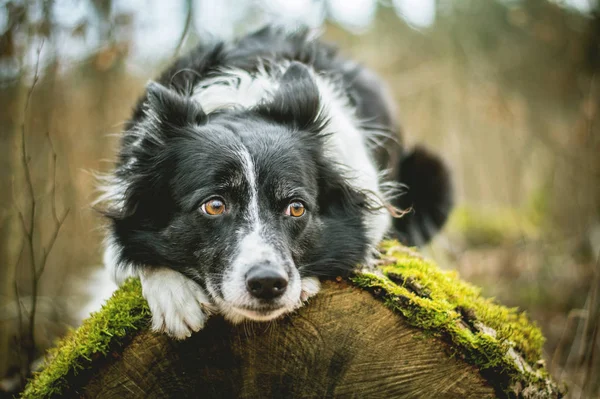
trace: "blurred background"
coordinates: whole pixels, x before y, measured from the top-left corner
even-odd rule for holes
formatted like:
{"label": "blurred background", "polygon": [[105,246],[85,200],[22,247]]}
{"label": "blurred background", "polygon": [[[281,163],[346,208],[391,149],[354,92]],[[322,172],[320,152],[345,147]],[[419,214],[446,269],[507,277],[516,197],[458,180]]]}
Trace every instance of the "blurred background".
{"label": "blurred background", "polygon": [[80,319],[95,283],[90,278],[101,266],[101,219],[89,206],[95,196],[94,173],[109,171],[120,131],[145,83],[177,56],[202,40],[231,39],[274,20],[291,28],[303,23],[323,32],[325,39],[338,45],[342,52],[378,72],[392,89],[409,146],[422,141],[444,157],[453,171],[458,205],[447,227],[425,251],[445,269],[456,269],[465,278],[502,303],[524,309],[546,334],[545,360],[554,377],[568,385],[572,399],[599,397],[600,363],[600,262],[600,0],[287,0],[96,0],[0,1],[0,397],[18,391],[42,352]]}

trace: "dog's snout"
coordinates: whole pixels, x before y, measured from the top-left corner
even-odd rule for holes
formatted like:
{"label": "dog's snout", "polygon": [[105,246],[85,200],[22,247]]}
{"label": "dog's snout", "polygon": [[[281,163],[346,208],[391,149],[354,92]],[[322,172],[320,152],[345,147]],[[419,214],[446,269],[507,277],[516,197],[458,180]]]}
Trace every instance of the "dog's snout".
{"label": "dog's snout", "polygon": [[260,266],[254,266],[248,273],[246,277],[246,287],[251,295],[259,299],[274,299],[284,294],[288,284],[288,277],[276,270]]}

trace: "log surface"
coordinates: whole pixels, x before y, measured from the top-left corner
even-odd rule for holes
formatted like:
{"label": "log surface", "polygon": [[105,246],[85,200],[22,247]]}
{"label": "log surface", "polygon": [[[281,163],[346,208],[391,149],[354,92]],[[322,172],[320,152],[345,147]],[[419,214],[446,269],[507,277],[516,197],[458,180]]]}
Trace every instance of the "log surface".
{"label": "log surface", "polygon": [[324,282],[322,292],[297,312],[270,323],[247,323],[235,326],[214,315],[203,330],[184,341],[175,341],[146,330],[140,331],[131,342],[110,357],[89,376],[72,379],[67,395],[94,398],[123,398],[127,397],[162,398],[330,398],[496,398],[496,393],[475,367],[458,358],[450,356],[447,344],[408,324],[405,319],[388,308],[371,294],[344,282]]}

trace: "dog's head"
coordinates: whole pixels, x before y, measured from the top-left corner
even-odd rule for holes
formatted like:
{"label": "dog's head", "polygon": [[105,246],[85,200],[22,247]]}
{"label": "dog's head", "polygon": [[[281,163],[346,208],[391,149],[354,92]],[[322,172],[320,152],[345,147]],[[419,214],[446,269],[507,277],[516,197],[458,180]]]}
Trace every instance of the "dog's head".
{"label": "dog's head", "polygon": [[327,124],[317,87],[307,68],[299,64],[292,64],[282,77],[278,88],[270,100],[250,109],[221,111],[206,115],[192,99],[156,83],[148,85],[144,119],[136,122],[123,141],[120,164],[115,173],[114,204],[108,215],[112,219],[111,241],[118,248],[119,264],[137,267],[168,266],[194,279],[208,291],[225,316],[235,322],[243,319],[268,320],[297,307],[303,295],[315,289],[307,277],[344,275],[364,259],[366,250],[364,227],[365,197],[349,185],[337,165],[333,165],[327,156],[325,128]]}

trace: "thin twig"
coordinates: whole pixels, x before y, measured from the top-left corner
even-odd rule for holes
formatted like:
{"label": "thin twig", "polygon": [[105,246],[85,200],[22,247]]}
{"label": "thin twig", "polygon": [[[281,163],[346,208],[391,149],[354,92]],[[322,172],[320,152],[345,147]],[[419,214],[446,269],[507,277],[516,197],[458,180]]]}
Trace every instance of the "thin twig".
{"label": "thin twig", "polygon": [[588,317],[584,309],[572,309],[568,314],[567,319],[557,346],[553,354],[549,370],[551,374],[557,375],[559,362],[562,355],[563,351],[566,347],[567,342],[568,334],[573,328],[575,319],[579,319]]}
{"label": "thin twig", "polygon": [[51,195],[52,213],[55,224],[53,233],[46,248],[43,251],[42,257],[40,261],[40,265],[36,272],[34,279],[39,280],[46,267],[48,257],[54,246],[55,242],[66,219],[69,213],[70,209],[66,209],[62,216],[58,217],[56,206],[56,171],[57,155],[49,132],[47,132],[47,137],[52,153],[51,152],[52,162],[52,174]]}
{"label": "thin twig", "polygon": [[183,30],[177,45],[174,52],[173,58],[176,58],[179,54],[184,42],[188,35],[191,24],[192,18],[192,10],[193,4],[192,0],[187,0],[186,3],[187,9],[186,18]]}
{"label": "thin twig", "polygon": [[66,209],[64,213],[61,218],[57,220],[54,231],[50,239],[46,249],[44,251],[40,262],[40,266],[37,271],[35,278],[37,280],[39,280],[46,267],[47,261],[48,256],[52,250],[55,242],[64,223],[69,213],[70,209]]}
{"label": "thin twig", "polygon": [[56,175],[57,155],[49,131],[48,131],[46,135],[50,148],[52,152],[51,157],[52,155],[52,179],[51,192],[52,208],[52,212],[53,218],[55,222],[55,225],[59,224],[59,219],[56,212]]}
{"label": "thin twig", "polygon": [[20,219],[23,231],[26,237],[27,236],[30,234],[23,214],[20,210],[19,211],[18,209],[17,213]]}
{"label": "thin twig", "polygon": [[[26,222],[25,216],[20,210],[18,213],[22,224],[30,258],[30,268],[32,281],[31,302],[31,307],[28,314],[27,337],[24,337],[24,327],[22,317],[22,309],[19,305],[19,333],[20,344],[19,352],[23,347],[26,351],[26,360],[21,361],[21,379],[28,377],[30,372],[30,366],[34,359],[36,346],[35,341],[35,321],[37,306],[39,280],[45,266],[47,257],[47,252],[43,252],[41,267],[37,267],[34,244],[37,204],[34,187],[31,175],[30,160],[27,153],[26,136],[26,122],[32,96],[39,79],[39,69],[41,53],[44,43],[43,40],[37,50],[37,56],[33,79],[26,96],[23,117],[23,121],[21,125],[21,162],[24,170],[26,187],[30,198],[29,223]],[[20,296],[16,276],[15,279],[15,294],[20,302]],[[22,353],[18,353],[21,360],[23,358]],[[53,236],[52,245],[55,238]]]}
{"label": "thin twig", "polygon": [[586,397],[591,397],[591,393],[594,385],[593,370],[594,362],[593,362],[600,325],[600,305],[599,301],[600,281],[600,254],[598,254],[594,272],[594,283],[590,291],[590,305],[588,311],[588,315],[584,329],[582,346],[580,348],[586,347],[587,350],[581,352],[580,367],[583,367],[582,390]]}
{"label": "thin twig", "polygon": [[[35,255],[34,238],[36,234],[36,220],[37,204],[33,182],[31,175],[30,162],[27,152],[26,137],[26,120],[31,100],[32,94],[39,79],[39,67],[40,57],[43,41],[37,51],[37,58],[33,80],[28,92],[25,104],[23,122],[21,126],[21,160],[25,175],[25,181],[30,200],[29,220],[27,224],[25,215],[19,209],[18,213],[23,229],[25,241],[28,247],[30,258],[31,282],[31,307],[28,313],[27,335],[25,332],[25,327],[23,323],[21,306],[19,310],[19,338],[21,345],[26,351],[26,360],[22,361],[21,379],[26,378],[31,374],[30,366],[33,362],[36,348],[35,337],[35,320],[36,316],[40,281],[48,262],[48,257],[54,247],[56,240],[69,213],[69,208],[59,217],[56,204],[56,179],[57,155],[49,131],[46,135],[51,152],[52,172],[51,199],[52,216],[54,223],[54,229],[47,245],[41,248],[41,255],[37,260]],[[20,299],[17,281],[15,279],[15,295]],[[19,353],[20,359],[24,357]]]}
{"label": "thin twig", "polygon": [[39,64],[41,51],[43,46],[43,41],[37,51],[37,57],[34,75],[32,83],[28,91],[25,104],[21,129],[21,160],[25,175],[26,184],[30,198],[30,212],[29,227],[25,228],[25,219],[24,215],[20,214],[25,232],[25,238],[29,248],[31,274],[33,279],[32,304],[29,314],[28,339],[25,343],[21,338],[21,344],[26,344],[27,350],[27,369],[29,369],[28,365],[32,363],[35,352],[35,340],[34,333],[35,315],[37,304],[37,284],[35,281],[37,272],[34,245],[35,222],[36,214],[36,199],[30,171],[30,164],[26,149],[26,121],[32,95],[39,78]]}
{"label": "thin twig", "polygon": [[19,366],[19,375],[22,387],[26,383],[27,375],[26,371],[28,367],[26,365],[22,355],[21,347],[20,346],[23,341],[23,330],[24,332],[23,321],[22,306],[20,293],[18,285],[18,275],[17,273],[19,264],[21,263],[22,255],[24,251],[25,245],[23,241],[21,247],[14,269],[14,280],[13,284],[15,299],[17,306],[18,327],[17,332],[17,336],[19,345],[17,348],[17,354]]}
{"label": "thin twig", "polygon": [[[591,77],[589,90],[588,95],[588,101],[592,103],[595,99],[594,98],[594,90],[597,73],[595,72],[594,72]],[[596,114],[595,113],[589,118],[588,119],[588,124],[587,135],[588,141],[592,136],[592,132],[594,124],[594,118]]]}
{"label": "thin twig", "polygon": [[39,70],[39,60],[43,42],[38,49],[37,58],[33,80],[27,94],[24,110],[23,119],[21,126],[21,160],[25,175],[26,184],[30,198],[30,214],[29,227],[25,227],[25,220],[24,215],[20,214],[26,236],[29,246],[29,251],[31,259],[31,263],[33,268],[33,273],[35,276],[35,256],[33,242],[36,205],[36,199],[31,176],[29,161],[26,149],[26,119],[32,94],[39,78],[38,72]]}

